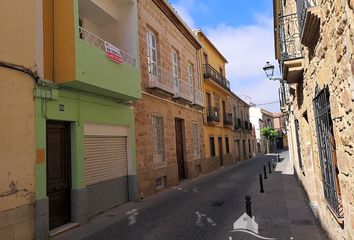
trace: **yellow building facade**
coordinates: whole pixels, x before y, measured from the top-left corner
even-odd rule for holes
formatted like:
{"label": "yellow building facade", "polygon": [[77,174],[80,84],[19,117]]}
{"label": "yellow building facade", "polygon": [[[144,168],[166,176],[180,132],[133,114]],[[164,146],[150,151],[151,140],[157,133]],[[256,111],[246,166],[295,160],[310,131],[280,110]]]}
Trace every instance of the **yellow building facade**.
{"label": "yellow building facade", "polygon": [[[225,72],[225,67],[228,62],[225,58],[201,30],[196,30],[195,33],[203,47],[199,55],[199,59],[202,78],[202,82],[204,98],[204,129],[205,161],[205,171],[212,171],[222,166],[232,164],[239,160],[243,160],[252,156],[252,141],[247,139],[251,136],[248,110],[249,106],[232,93],[230,89],[230,82],[226,79]],[[239,133],[244,131],[244,134]],[[236,134],[238,137],[236,140]]]}

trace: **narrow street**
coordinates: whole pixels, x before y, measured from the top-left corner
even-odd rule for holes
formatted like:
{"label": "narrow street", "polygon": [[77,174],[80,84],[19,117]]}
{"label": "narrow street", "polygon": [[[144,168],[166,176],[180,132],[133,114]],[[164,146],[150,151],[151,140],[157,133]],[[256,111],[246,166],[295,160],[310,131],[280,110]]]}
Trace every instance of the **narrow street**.
{"label": "narrow street", "polygon": [[268,161],[276,160],[276,154],[257,158],[221,169],[193,180],[184,182],[178,186],[164,191],[154,196],[138,202],[126,204],[93,218],[88,224],[61,235],[55,240],[70,239],[83,239],[87,240],[110,239],[128,240],[143,239],[149,239],[153,240],[166,239],[258,239],[255,237],[242,232],[230,233],[233,229],[233,224],[245,211],[245,196],[250,194],[252,203],[252,214],[259,226],[259,236],[281,239],[317,239],[322,240],[326,238],[307,204],[305,196],[302,190],[296,182],[288,156],[288,152],[283,152],[280,156],[280,161],[277,165],[275,172],[269,173],[267,168],[268,179],[264,180],[265,193],[259,193],[259,174],[263,172],[263,165],[268,165]]}

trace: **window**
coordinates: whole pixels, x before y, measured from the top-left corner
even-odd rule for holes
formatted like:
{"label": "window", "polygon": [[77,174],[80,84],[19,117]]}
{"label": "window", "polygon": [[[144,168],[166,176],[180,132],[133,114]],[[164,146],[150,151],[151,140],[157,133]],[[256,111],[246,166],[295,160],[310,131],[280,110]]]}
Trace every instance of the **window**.
{"label": "window", "polygon": [[215,146],[214,137],[210,137],[209,139],[210,145],[210,155],[211,157],[215,157]]}
{"label": "window", "polygon": [[179,86],[179,59],[177,51],[173,50],[172,53],[172,70],[174,82],[174,85],[177,89]]}
{"label": "window", "polygon": [[198,124],[199,123],[192,123],[192,132],[193,150],[193,154],[195,159],[196,159],[200,158],[201,148],[200,131]]}
{"label": "window", "polygon": [[299,165],[302,170],[303,170],[303,165],[301,153],[300,141],[299,132],[300,131],[299,124],[298,120],[296,118],[295,123],[295,132],[297,144],[297,150]]}
{"label": "window", "polygon": [[319,154],[321,167],[322,171],[322,178],[325,198],[327,202],[329,207],[336,216],[338,218],[343,217],[343,209],[340,196],[340,188],[337,176],[339,172],[337,167],[336,146],[333,129],[333,124],[331,116],[330,108],[329,93],[328,87],[320,90],[316,86],[316,95],[313,101],[315,115]]}
{"label": "window", "polygon": [[162,176],[164,177],[160,177],[156,179],[156,190],[159,190],[166,187],[166,176]]}
{"label": "window", "polygon": [[149,31],[148,33],[147,31],[147,37],[148,55],[148,59],[149,73],[157,77],[158,72],[157,69],[157,57],[156,36],[153,32]]}
{"label": "window", "polygon": [[229,144],[229,138],[227,137],[225,137],[226,153],[230,153]]}
{"label": "window", "polygon": [[192,63],[188,63],[188,76],[190,88],[190,93],[193,94],[194,92],[194,88],[193,90],[194,86],[193,87],[194,79],[194,67]]}
{"label": "window", "polygon": [[159,116],[153,116],[152,118],[153,140],[153,154],[154,162],[157,166],[161,165],[165,162],[164,153],[165,152],[164,145],[164,121],[163,117]]}
{"label": "window", "polygon": [[203,58],[204,64],[208,64],[208,55],[205,53],[203,53]]}

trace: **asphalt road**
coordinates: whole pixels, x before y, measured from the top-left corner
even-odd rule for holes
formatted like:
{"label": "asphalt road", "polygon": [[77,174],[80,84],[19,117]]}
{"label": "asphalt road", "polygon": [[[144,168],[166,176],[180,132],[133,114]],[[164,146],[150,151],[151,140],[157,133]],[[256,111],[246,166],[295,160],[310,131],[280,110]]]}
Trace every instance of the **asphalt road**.
{"label": "asphalt road", "polygon": [[303,240],[310,239],[327,239],[307,204],[305,196],[302,190],[298,185],[293,175],[287,175],[277,172],[268,173],[268,179],[264,180],[265,193],[259,193],[259,174],[263,172],[263,165],[267,165],[268,161],[275,160],[275,156],[265,156],[225,167],[213,172],[199,177],[190,181],[186,181],[176,187],[165,190],[154,196],[135,203],[130,203],[103,214],[92,221],[89,225],[68,234],[62,235],[59,239],[110,240],[174,240],[223,239],[227,240],[244,239],[260,239],[247,233],[239,232],[232,233],[234,223],[245,211],[245,196],[250,194],[252,203],[252,214],[258,224],[259,235],[270,238],[285,239],[299,239]]}

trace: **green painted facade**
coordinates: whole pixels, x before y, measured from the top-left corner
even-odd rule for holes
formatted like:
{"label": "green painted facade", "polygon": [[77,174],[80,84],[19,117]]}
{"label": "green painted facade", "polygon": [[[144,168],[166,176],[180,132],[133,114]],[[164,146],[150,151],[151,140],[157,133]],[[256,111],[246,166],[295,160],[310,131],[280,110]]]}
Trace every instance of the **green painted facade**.
{"label": "green painted facade", "polygon": [[[53,120],[71,122],[71,163],[72,189],[81,189],[85,187],[84,170],[84,124],[88,123],[125,126],[129,128],[132,166],[128,175],[136,175],[135,125],[134,110],[127,105],[131,101],[135,101],[141,98],[139,58],[138,49],[136,49],[137,57],[136,67],[127,63],[119,64],[107,59],[106,54],[103,50],[99,49],[80,39],[79,34],[79,17],[78,0],[73,0],[74,13],[75,49],[76,79],[72,79],[61,86],[50,83],[38,84],[33,91],[36,98],[36,146],[37,150],[46,149],[46,120]],[[47,198],[46,189],[46,164],[45,163],[36,163],[35,167],[36,173],[36,200]],[[137,3],[133,0],[135,15],[135,25],[131,27],[137,36],[138,32]],[[59,105],[64,106],[64,111],[59,110]]]}
{"label": "green painted facade", "polygon": [[[46,149],[46,120],[53,120],[66,121],[71,123],[71,145],[72,179],[72,189],[79,189],[85,187],[84,170],[84,124],[88,123],[118,125],[129,127],[129,133],[131,137],[131,151],[133,162],[132,174],[136,175],[136,168],[135,155],[136,155],[135,146],[134,111],[127,105],[116,102],[112,99],[95,96],[64,90],[53,90],[58,92],[57,99],[36,97],[36,127],[37,131],[36,138],[36,145],[37,149]],[[46,166],[44,162],[41,164],[36,164],[36,200],[46,198]],[[50,96],[51,89],[47,87],[43,87],[37,86],[35,91],[38,96]],[[64,106],[64,111],[59,111],[59,105]]]}

